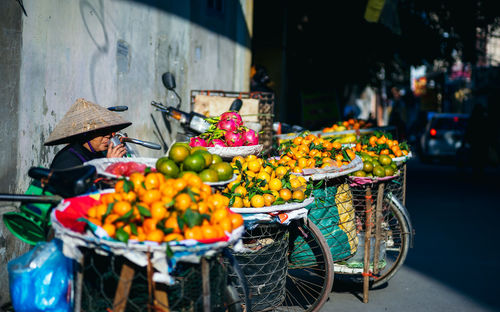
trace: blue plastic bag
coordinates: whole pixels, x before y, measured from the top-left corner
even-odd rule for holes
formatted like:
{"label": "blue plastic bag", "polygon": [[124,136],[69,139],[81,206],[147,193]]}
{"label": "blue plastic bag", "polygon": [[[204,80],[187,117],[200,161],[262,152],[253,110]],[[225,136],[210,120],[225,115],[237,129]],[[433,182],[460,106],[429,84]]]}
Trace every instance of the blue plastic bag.
{"label": "blue plastic bag", "polygon": [[8,263],[8,269],[11,300],[14,308],[16,312],[35,312],[42,311],[59,312],[72,310],[72,304],[71,300],[73,275],[73,263],[71,259],[65,257],[62,252],[62,241],[54,239],[50,242],[40,242],[30,251],[19,257],[12,260]]}

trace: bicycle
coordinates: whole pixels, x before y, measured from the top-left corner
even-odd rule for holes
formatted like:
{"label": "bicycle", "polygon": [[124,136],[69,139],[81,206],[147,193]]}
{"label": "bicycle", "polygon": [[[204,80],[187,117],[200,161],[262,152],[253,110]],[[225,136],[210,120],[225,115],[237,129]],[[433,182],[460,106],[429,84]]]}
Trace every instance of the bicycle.
{"label": "bicycle", "polygon": [[[21,212],[12,212],[4,214],[4,222],[9,230],[18,238],[30,244],[34,244],[52,239],[54,235],[50,220],[50,215],[53,209],[57,206],[66,198],[87,194],[98,190],[96,183],[97,174],[95,166],[85,165],[72,168],[55,170],[38,167],[33,167],[28,171],[28,175],[40,183],[40,187],[36,186],[36,194],[0,194],[0,201],[15,202],[21,202]],[[239,265],[227,250],[221,250],[220,255],[227,260],[228,265],[223,265],[221,269],[233,272],[237,279],[224,285],[222,302],[228,311],[241,311],[241,302],[234,289],[238,287],[248,294],[248,289]],[[77,293],[73,295],[80,304],[83,279],[83,273],[78,273],[76,278],[75,285]],[[250,302],[247,294],[244,298],[246,306],[250,306]],[[202,260],[202,275],[209,270],[203,268]],[[202,276],[203,281],[207,280],[206,276]],[[83,269],[84,263],[80,263]],[[121,260],[120,264],[125,264]]]}

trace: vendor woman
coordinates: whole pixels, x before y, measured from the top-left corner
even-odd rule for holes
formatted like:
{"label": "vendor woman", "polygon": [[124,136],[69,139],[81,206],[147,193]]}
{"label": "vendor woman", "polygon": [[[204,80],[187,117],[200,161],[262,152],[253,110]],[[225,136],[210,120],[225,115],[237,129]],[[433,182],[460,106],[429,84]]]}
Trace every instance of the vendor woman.
{"label": "vendor woman", "polygon": [[84,99],[77,99],[63,118],[56,126],[44,144],[49,145],[68,144],[56,154],[50,166],[53,169],[63,169],[81,165],[85,162],[93,159],[106,157],[111,158],[123,157],[127,151],[123,143],[115,146],[109,142],[113,133],[129,126],[131,122],[125,120],[118,114]]}

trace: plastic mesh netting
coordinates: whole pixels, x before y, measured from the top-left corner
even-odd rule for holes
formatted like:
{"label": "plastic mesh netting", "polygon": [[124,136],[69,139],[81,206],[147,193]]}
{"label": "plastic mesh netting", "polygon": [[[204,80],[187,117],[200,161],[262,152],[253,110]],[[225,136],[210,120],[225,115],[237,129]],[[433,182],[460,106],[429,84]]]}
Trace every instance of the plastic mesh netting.
{"label": "plastic mesh netting", "polygon": [[351,191],[345,177],[341,177],[325,181],[322,187],[313,191],[315,202],[306,207],[309,211],[308,217],[317,225],[326,240],[332,254],[333,261],[337,261],[345,259],[349,257],[357,251],[358,239],[356,234],[355,213]]}

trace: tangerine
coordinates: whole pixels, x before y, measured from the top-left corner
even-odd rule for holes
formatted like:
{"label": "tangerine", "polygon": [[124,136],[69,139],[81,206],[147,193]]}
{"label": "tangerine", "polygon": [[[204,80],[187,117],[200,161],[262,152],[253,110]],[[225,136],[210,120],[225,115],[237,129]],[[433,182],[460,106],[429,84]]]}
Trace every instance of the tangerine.
{"label": "tangerine", "polygon": [[162,230],[158,229],[157,229],[150,231],[146,236],[146,240],[160,243],[162,242],[164,238],[164,234]]}
{"label": "tangerine", "polygon": [[264,206],[265,205],[265,201],[263,196],[261,195],[254,195],[250,200],[252,207],[256,208],[260,208]]}
{"label": "tangerine", "polygon": [[124,215],[132,209],[131,205],[129,202],[125,201],[119,201],[115,203],[113,207],[113,212],[120,216],[122,216]]}
{"label": "tangerine", "polygon": [[174,207],[179,210],[184,211],[188,209],[192,203],[191,197],[186,193],[180,193],[182,194],[178,194],[175,198],[175,202]]}
{"label": "tangerine", "polygon": [[285,201],[289,201],[292,197],[292,192],[290,190],[285,188],[286,189],[281,189],[279,192],[280,197]]}

